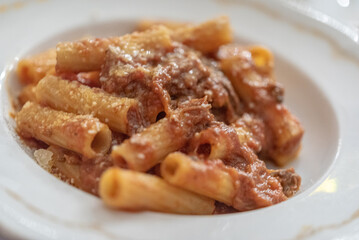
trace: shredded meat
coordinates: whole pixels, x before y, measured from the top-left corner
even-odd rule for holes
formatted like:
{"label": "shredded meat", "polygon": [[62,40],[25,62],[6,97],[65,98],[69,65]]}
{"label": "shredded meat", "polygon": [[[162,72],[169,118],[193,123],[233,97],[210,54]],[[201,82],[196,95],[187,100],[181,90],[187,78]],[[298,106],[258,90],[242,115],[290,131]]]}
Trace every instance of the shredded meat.
{"label": "shredded meat", "polygon": [[215,209],[214,214],[219,214],[234,213],[238,211],[232,207],[230,207],[223,203],[216,201],[215,204]]}
{"label": "shredded meat", "polygon": [[105,170],[114,165],[109,155],[105,155],[105,156],[92,159],[86,159],[86,161],[82,161],[80,165],[80,171],[79,169],[81,183],[80,188],[86,191],[95,195],[98,195],[98,187],[100,179],[100,177]]}
{"label": "shredded meat", "polygon": [[299,189],[301,184],[301,177],[296,173],[295,172],[293,168],[288,168],[290,169],[269,170],[271,175],[279,180],[282,186],[284,194],[288,197],[290,197],[294,195]]}
{"label": "shredded meat", "polygon": [[[233,126],[229,126],[223,123],[217,122],[213,122],[208,128],[196,134],[184,151],[192,156],[196,156],[201,159],[214,161],[218,158],[222,160],[216,166],[221,166],[222,161],[227,166],[234,167],[238,171],[234,173],[230,171],[228,172],[241,184],[238,188],[237,193],[233,201],[233,207],[240,211],[244,211],[267,206],[275,204],[285,200],[299,190],[300,182],[300,177],[295,173],[293,169],[285,170],[268,170],[264,162],[260,160],[253,150],[248,146],[253,145],[253,139],[240,136]],[[250,121],[256,121],[256,119],[246,117],[247,126],[253,127],[254,123],[250,124]],[[262,135],[258,130],[257,135]],[[244,127],[237,124],[236,127]],[[220,146],[225,148],[218,148]]]}
{"label": "shredded meat", "polygon": [[[98,188],[99,180],[101,175],[105,170],[113,165],[113,161],[108,154],[104,156],[90,159],[82,156],[74,152],[57,146],[51,145],[47,150],[53,153],[52,161],[53,159],[53,165],[51,171],[51,173],[58,177],[62,180],[81,189],[94,195],[98,195]],[[112,146],[122,143],[125,139],[129,138],[126,135],[119,133],[114,132],[112,136]]]}
{"label": "shredded meat", "polygon": [[[273,74],[273,63],[257,64],[254,58],[255,53],[237,45],[221,46],[217,53],[205,54],[185,45],[186,41],[176,42],[165,27],[160,27],[153,31],[130,34],[120,38],[97,40],[101,48],[94,48],[101,56],[101,61],[97,62],[92,72],[63,72],[57,71],[57,75],[65,79],[90,86],[96,91],[101,89],[116,96],[139,99],[139,111],[127,114],[127,121],[132,122],[140,118],[132,114],[141,115],[138,132],[130,136],[112,132],[112,143],[113,151],[109,150],[106,154],[92,158],[87,158],[68,150],[50,145],[47,150],[53,153],[53,173],[73,185],[98,196],[99,181],[102,173],[107,169],[113,166],[160,175],[160,164],[167,156],[175,151],[180,151],[190,156],[192,160],[204,162],[206,169],[202,169],[192,178],[199,179],[199,175],[206,173],[210,176],[215,176],[214,170],[221,170],[227,176],[231,177],[228,182],[234,186],[226,204],[216,202],[216,213],[224,213],[257,209],[282,202],[299,190],[301,179],[292,168],[284,170],[269,170],[257,154],[267,155],[279,164],[287,162],[299,149],[303,130],[299,122],[282,104],[284,91],[282,86],[275,81]],[[83,48],[83,42],[75,45]],[[261,47],[258,51],[265,51]]]}
{"label": "shredded meat", "polygon": [[216,118],[220,120],[224,120],[229,123],[234,121],[241,111],[239,101],[229,81],[220,70],[216,62],[205,57],[200,53],[181,44],[174,42],[172,51],[166,52],[164,51],[153,54],[139,60],[129,56],[119,49],[114,47],[109,47],[101,73],[100,81],[104,90],[111,93],[116,93],[120,96],[138,98],[142,104],[145,115],[149,122],[154,122],[158,114],[162,111],[169,113],[171,109],[177,108],[180,103],[187,100],[207,97],[208,102],[213,106],[213,112]]}

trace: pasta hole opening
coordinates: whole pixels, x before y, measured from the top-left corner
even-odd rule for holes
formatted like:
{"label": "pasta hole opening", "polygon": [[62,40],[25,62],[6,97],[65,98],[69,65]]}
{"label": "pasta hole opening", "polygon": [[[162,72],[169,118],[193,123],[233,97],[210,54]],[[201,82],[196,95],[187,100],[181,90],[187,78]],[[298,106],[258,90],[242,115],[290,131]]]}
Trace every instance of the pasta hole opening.
{"label": "pasta hole opening", "polygon": [[156,122],[166,117],[166,112],[162,111],[159,113],[158,114],[156,118]]}
{"label": "pasta hole opening", "polygon": [[174,176],[176,174],[177,170],[180,166],[176,161],[170,161],[172,162],[168,162],[165,166],[165,169],[166,173],[170,176]]}
{"label": "pasta hole opening", "polygon": [[211,154],[211,145],[209,143],[205,143],[200,145],[198,146],[200,147],[198,147],[196,152],[197,154],[202,156],[207,157]]}
{"label": "pasta hole opening", "polygon": [[108,197],[112,199],[116,199],[120,193],[120,188],[121,188],[119,183],[117,174],[116,173],[112,173],[115,175],[112,180],[113,181],[108,181],[108,185],[106,189],[107,191],[105,193]]}
{"label": "pasta hole opening", "polygon": [[111,133],[109,129],[103,129],[97,133],[93,139],[92,144],[91,142],[91,147],[96,153],[100,153],[102,154],[106,153],[109,149],[111,144]]}

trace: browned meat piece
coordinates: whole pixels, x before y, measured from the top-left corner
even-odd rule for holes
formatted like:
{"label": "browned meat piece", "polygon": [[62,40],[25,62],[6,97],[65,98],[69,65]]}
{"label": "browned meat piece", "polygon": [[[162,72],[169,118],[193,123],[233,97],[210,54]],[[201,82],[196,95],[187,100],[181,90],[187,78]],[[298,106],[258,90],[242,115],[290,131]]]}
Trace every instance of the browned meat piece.
{"label": "browned meat piece", "polygon": [[138,61],[125,51],[117,47],[109,47],[106,56],[106,60],[103,66],[100,79],[102,87],[105,91],[118,94],[121,96],[138,98],[142,104],[149,122],[155,122],[158,114],[163,111],[168,114],[171,109],[175,109],[181,102],[192,99],[207,97],[208,102],[213,106],[213,112],[217,119],[224,120],[228,123],[232,122],[237,118],[237,114],[240,110],[239,100],[230,82],[219,69],[218,65],[212,60],[205,58],[202,54],[179,43],[174,42],[172,51],[161,51],[157,54],[148,55],[147,58],[143,57]]}
{"label": "browned meat piece", "polygon": [[89,160],[81,162],[79,171],[81,182],[80,188],[88,192],[98,196],[98,192],[100,177],[105,170],[112,166],[113,166],[113,164],[112,160],[109,155],[106,155],[106,156],[98,158],[90,159]]}
{"label": "browned meat piece", "polygon": [[278,179],[282,186],[284,194],[288,197],[290,197],[294,195],[299,189],[301,184],[301,177],[296,173],[295,172],[293,168],[288,169],[270,170],[270,175]]}
{"label": "browned meat piece", "polygon": [[[263,161],[256,159],[253,163],[248,165],[244,175],[239,169],[240,174],[238,180],[241,186],[239,188],[233,202],[233,206],[237,209],[241,211],[245,211],[264,207],[273,205],[286,200],[288,198],[284,195],[282,187],[279,181],[275,178],[271,176]],[[255,157],[257,155],[253,154]]]}
{"label": "browned meat piece", "polygon": [[232,207],[226,205],[226,204],[216,201],[215,204],[215,210],[213,214],[220,214],[233,213],[238,212],[237,210]]}

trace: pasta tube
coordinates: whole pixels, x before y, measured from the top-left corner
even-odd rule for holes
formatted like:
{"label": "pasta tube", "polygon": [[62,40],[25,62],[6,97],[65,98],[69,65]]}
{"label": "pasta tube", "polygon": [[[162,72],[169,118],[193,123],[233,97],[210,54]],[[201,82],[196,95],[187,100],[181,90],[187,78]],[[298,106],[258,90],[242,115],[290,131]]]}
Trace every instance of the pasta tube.
{"label": "pasta tube", "polygon": [[272,53],[267,49],[261,46],[253,46],[246,48],[235,45],[227,45],[220,48],[216,56],[220,59],[221,68],[230,80],[235,90],[241,99],[252,108],[265,104],[269,104],[278,103],[283,101],[283,89],[281,85],[276,82],[273,76],[274,59]]}
{"label": "pasta tube", "polygon": [[172,30],[171,33],[171,39],[175,41],[180,42],[204,53],[209,53],[213,52],[218,49],[221,45],[226,44],[232,42],[232,29],[231,29],[228,17],[224,16],[219,17],[215,18],[197,25],[192,24],[175,22],[157,21],[149,21],[149,20],[140,22],[138,29],[141,30],[149,29],[155,25],[163,25]]}
{"label": "pasta tube", "polygon": [[272,205],[287,199],[282,190],[280,183],[273,177],[266,175],[266,172],[256,173],[246,173],[231,167],[225,166],[222,161],[218,160],[204,161],[194,161],[189,157],[182,153],[177,152],[168,155],[165,160],[161,163],[161,174],[165,180],[174,185],[196,193],[202,195],[209,197],[233,207],[239,211],[243,211]]}
{"label": "pasta tube", "polygon": [[270,143],[270,147],[265,150],[265,154],[272,158],[278,166],[283,166],[296,157],[300,151],[301,147],[301,140],[303,136],[304,131],[299,121],[285,106],[281,104],[269,106],[263,110],[263,115],[265,122],[269,129],[272,138]]}
{"label": "pasta tube", "polygon": [[209,159],[215,159],[228,160],[232,159],[237,155],[243,155],[242,150],[245,146],[249,146],[253,150],[260,148],[260,144],[254,137],[252,133],[248,128],[241,126],[229,126],[225,124],[216,122],[217,123],[213,123],[210,127],[196,134],[191,140],[188,148],[188,152],[193,153],[202,158]]}
{"label": "pasta tube", "polygon": [[109,168],[101,177],[99,189],[100,195],[107,206],[124,210],[130,210],[135,211],[144,210],[148,210],[181,214],[212,214],[214,211],[214,201],[210,199],[184,190],[171,185],[159,177],[153,175],[117,168]]}
{"label": "pasta tube", "polygon": [[261,116],[267,128],[267,139],[270,139],[263,150],[264,154],[270,157],[277,165],[282,166],[295,157],[299,152],[304,131],[300,123],[294,115],[292,115],[282,103],[283,99],[283,89],[275,80],[273,76],[273,57],[269,51],[261,47],[252,47],[248,49],[244,49],[239,47],[224,46],[219,51],[217,55],[221,60],[221,67],[223,71],[231,81],[234,88],[239,96],[247,106],[247,108]]}
{"label": "pasta tube", "polygon": [[31,83],[35,84],[39,81],[48,73],[55,73],[56,57],[56,53],[55,49],[51,49],[46,51],[28,58],[21,59],[17,66],[17,74],[21,82],[27,84]]}
{"label": "pasta tube", "polygon": [[22,89],[18,97],[19,102],[22,106],[23,105],[28,101],[36,102],[36,95],[34,89],[35,91],[35,85],[33,84],[28,84]]}
{"label": "pasta tube", "polygon": [[40,103],[51,107],[58,110],[79,114],[91,114],[99,119],[104,123],[108,124],[110,128],[116,131],[130,135],[137,131],[137,129],[143,126],[143,121],[139,111],[138,101],[135,99],[121,98],[113,96],[99,89],[88,87],[77,82],[70,82],[54,76],[47,76],[38,83],[35,90],[37,99]]}
{"label": "pasta tube", "polygon": [[172,30],[176,30],[185,27],[189,27],[194,25],[190,23],[179,22],[171,21],[159,21],[147,19],[144,20],[141,20],[138,24],[136,29],[139,31],[144,31],[149,29],[156,25],[163,25],[169,29]]}
{"label": "pasta tube", "polygon": [[175,41],[180,42],[204,53],[208,53],[213,52],[218,49],[221,45],[226,44],[232,42],[232,29],[231,29],[228,17],[224,16],[219,17],[192,27],[182,28],[175,31],[171,34],[171,38]]}
{"label": "pasta tube", "polygon": [[[67,42],[59,43],[56,48],[57,56],[57,63],[56,67],[58,71],[82,72],[100,70],[106,55],[106,51],[110,45],[121,48],[121,50],[129,53],[130,55],[145,54],[149,55],[161,49],[171,49],[171,40],[169,34],[168,29],[162,26],[160,26],[143,32],[137,32],[120,37],[88,39],[74,42]],[[137,54],[132,53],[137,50]]]}
{"label": "pasta tube", "polygon": [[[79,188],[81,188],[81,184],[80,165],[80,158],[78,155],[68,151],[62,148],[52,145],[51,145],[46,149],[52,153],[52,167],[51,172],[56,176],[62,180],[66,182]],[[66,160],[70,158],[70,161]]]}
{"label": "pasta tube", "polygon": [[234,176],[236,176],[236,171],[221,165],[221,168],[215,165],[215,161],[208,161],[206,165],[204,162],[193,160],[184,154],[177,152],[169,154],[161,164],[161,175],[165,180],[174,185],[185,189],[208,197],[224,203],[230,206],[233,206],[233,199],[235,195],[237,186]]}
{"label": "pasta tube", "polygon": [[203,100],[192,100],[187,104],[179,108],[169,117],[164,118],[145,129],[141,132],[134,135],[129,139],[125,140],[122,144],[113,147],[111,155],[115,164],[139,171],[146,171],[157,164],[164,159],[166,155],[183,147],[186,143],[193,135],[197,131],[203,127],[212,120],[212,116],[209,112],[210,105],[205,104]]}
{"label": "pasta tube", "polygon": [[234,148],[238,147],[239,143],[237,135],[234,129],[224,124],[218,123],[214,123],[208,128],[198,133],[192,138],[190,142],[188,151],[206,159],[225,159],[232,155]]}
{"label": "pasta tube", "polygon": [[91,158],[96,156],[105,154],[109,150],[111,143],[111,132],[107,125],[103,124],[99,120],[88,115],[77,115],[54,110],[50,108],[44,107],[32,102],[27,102],[17,114],[15,118],[19,134],[25,137],[33,137],[46,143],[60,146],[67,149],[74,151],[83,155],[88,158]]}

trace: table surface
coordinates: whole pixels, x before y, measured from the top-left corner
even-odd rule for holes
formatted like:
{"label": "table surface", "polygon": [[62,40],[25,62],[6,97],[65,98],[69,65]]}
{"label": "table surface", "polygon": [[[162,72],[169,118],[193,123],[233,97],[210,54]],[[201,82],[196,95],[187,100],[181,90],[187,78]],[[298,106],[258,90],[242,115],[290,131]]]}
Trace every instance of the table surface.
{"label": "table surface", "polygon": [[[289,2],[294,2],[302,4],[322,12],[329,16],[334,18],[343,23],[351,27],[359,32],[359,0],[286,0]],[[7,240],[1,236],[1,231],[0,234],[0,240]]]}

